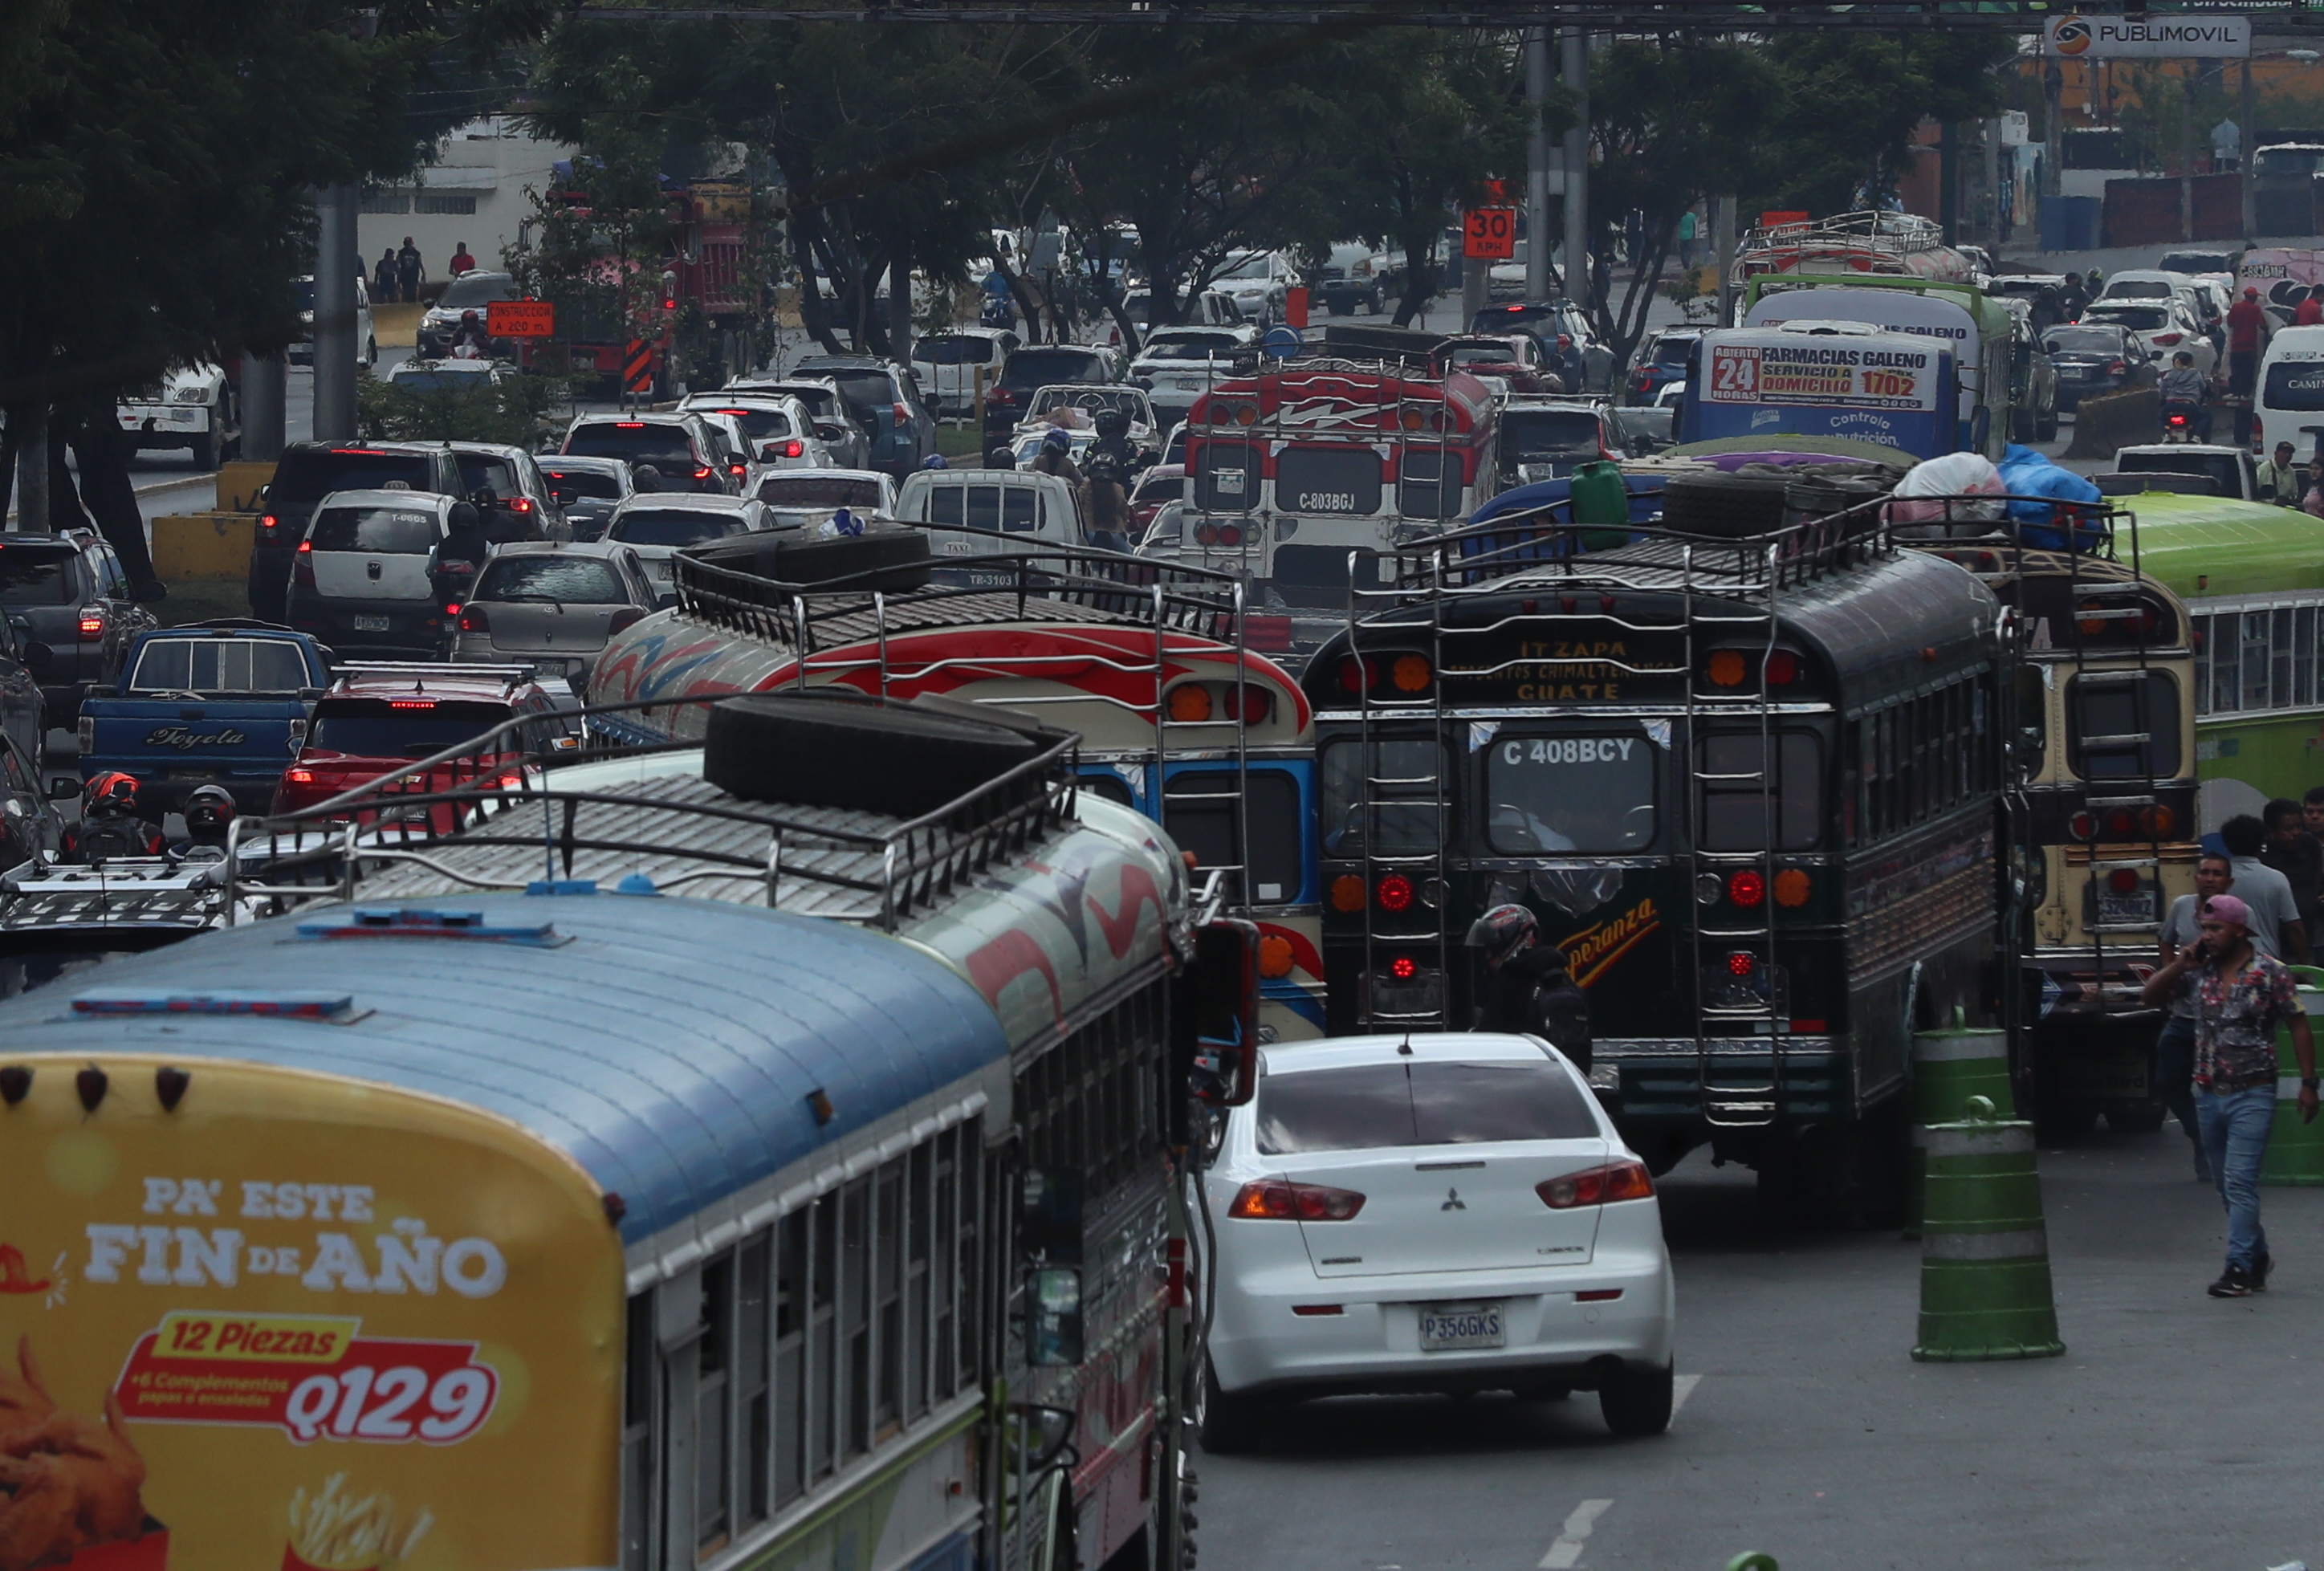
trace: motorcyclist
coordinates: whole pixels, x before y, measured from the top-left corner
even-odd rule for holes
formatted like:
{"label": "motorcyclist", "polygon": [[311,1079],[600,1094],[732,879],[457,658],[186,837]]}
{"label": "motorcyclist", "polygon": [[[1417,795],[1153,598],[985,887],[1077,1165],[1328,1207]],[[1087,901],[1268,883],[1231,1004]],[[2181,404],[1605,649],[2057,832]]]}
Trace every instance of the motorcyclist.
{"label": "motorcyclist", "polygon": [[1128,494],[1129,470],[1124,459],[1114,451],[1100,446],[1091,450],[1085,468],[1084,507],[1092,543],[1102,549],[1127,552],[1131,549],[1129,537]]}
{"label": "motorcyclist", "polygon": [[449,341],[448,353],[453,358],[484,358],[490,356],[490,339],[479,313],[471,309],[464,311],[457,326]]}
{"label": "motorcyclist", "polygon": [[1466,946],[1482,951],[1487,970],[1473,1029],[1536,1035],[1545,1038],[1586,1075],[1591,1061],[1591,1040],[1587,997],[1570,976],[1563,950],[1539,943],[1538,923],[1529,908],[1511,902],[1492,908],[1479,917],[1467,934]]}
{"label": "motorcyclist", "polygon": [[1071,457],[1072,439],[1070,434],[1062,428],[1052,427],[1044,436],[1040,448],[1028,467],[1032,472],[1059,476],[1077,488],[1081,486],[1084,478],[1083,472]]}
{"label": "motorcyclist", "polygon": [[2061,302],[2067,322],[2078,321],[2089,306],[2090,297],[2079,273],[2070,272],[2065,276],[2063,288],[2061,293]]}
{"label": "motorcyclist", "polygon": [[1578,393],[1582,391],[1584,379],[1583,359],[1571,335],[1559,334],[1552,361],[1553,366],[1562,384],[1561,391],[1567,393]]}
{"label": "motorcyclist", "polygon": [[2163,427],[2166,433],[2172,431],[2174,416],[2184,416],[2186,432],[2192,434],[2200,426],[2202,417],[2202,406],[2209,390],[2208,380],[2195,368],[2192,354],[2182,350],[2173,356],[2172,365],[2158,380],[2158,393]]}
{"label": "motorcyclist", "polygon": [[206,783],[189,793],[182,809],[188,836],[171,847],[172,854],[183,860],[214,860],[225,852],[236,810],[233,797],[224,787]]}
{"label": "motorcyclist", "polygon": [[926,470],[937,471],[945,470],[949,467],[948,461],[942,453],[929,455],[923,462],[921,467]]}
{"label": "motorcyclist", "polygon": [[81,818],[65,830],[60,851],[60,861],[92,864],[114,858],[162,855],[167,846],[161,829],[140,814],[140,787],[134,777],[116,770],[94,776],[83,788]]}

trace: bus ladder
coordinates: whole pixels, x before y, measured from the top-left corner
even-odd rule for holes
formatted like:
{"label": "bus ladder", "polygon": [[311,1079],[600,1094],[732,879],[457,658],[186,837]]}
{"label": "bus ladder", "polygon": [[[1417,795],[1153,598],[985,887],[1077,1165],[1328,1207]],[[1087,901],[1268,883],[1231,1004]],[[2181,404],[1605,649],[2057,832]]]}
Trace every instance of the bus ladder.
{"label": "bus ladder", "polygon": [[[1347,625],[1348,658],[1357,661],[1360,726],[1359,758],[1364,772],[1360,836],[1364,865],[1364,968],[1359,979],[1358,1024],[1367,1030],[1458,1029],[1452,1018],[1452,938],[1443,927],[1451,902],[1447,845],[1452,816],[1445,774],[1449,754],[1443,707],[1443,600],[1441,576],[1429,591],[1427,630],[1431,678],[1425,708],[1390,711],[1395,719],[1426,718],[1434,747],[1432,772],[1406,776],[1383,773],[1373,726],[1372,683],[1368,678],[1368,656],[1355,637],[1359,621],[1356,566],[1362,553],[1351,550]],[[1376,1006],[1381,945],[1407,945],[1416,949],[1433,948],[1440,991],[1438,1009],[1380,1012]],[[1434,822],[1432,852],[1383,856],[1379,846],[1382,809],[1390,804],[1421,806],[1424,801]],[[1429,918],[1427,929],[1382,933],[1379,883],[1392,873],[1403,874],[1413,883],[1413,897],[1406,913],[1409,923]],[[1400,793],[1383,799],[1384,790]],[[1412,793],[1425,788],[1425,799]]]}
{"label": "bus ladder", "polygon": [[[1784,1007],[1788,974],[1778,964],[1775,927],[1775,861],[1778,818],[1774,788],[1780,783],[1766,670],[1779,635],[1777,547],[1766,550],[1764,608],[1752,613],[1725,601],[1723,614],[1707,616],[1698,612],[1693,545],[1682,549],[1687,677],[1683,774],[1691,782],[1683,838],[1683,894],[1694,906],[1689,926],[1693,972],[1695,1041],[1703,1117],[1713,1127],[1759,1127],[1774,1123],[1780,1111],[1788,1012]],[[1761,639],[1757,662],[1758,769],[1713,774],[1700,772],[1704,758],[1699,682],[1704,673],[1697,631],[1703,625],[1726,625]],[[1705,784],[1755,785],[1763,806],[1759,851],[1717,853],[1701,849]],[[1704,996],[1710,965],[1725,966],[1733,944],[1755,941],[1764,947],[1764,1000],[1757,1005],[1712,1006]],[[1769,1050],[1766,1080],[1720,1069],[1711,1035],[1714,1025],[1724,1030],[1752,1027],[1763,1033]],[[1756,927],[1725,927],[1706,935],[1707,915],[1720,907],[1735,873],[1755,868],[1760,877],[1759,922]],[[1715,878],[1720,888],[1711,900],[1702,899],[1701,879]],[[1717,955],[1706,954],[1706,937],[1725,940]]]}
{"label": "bus ladder", "polygon": [[[2087,842],[2089,904],[2086,925],[2093,956],[2092,991],[2101,1019],[2139,1008],[2136,984],[2107,982],[2110,953],[2124,965],[2153,956],[2162,921],[2162,836],[2158,828],[2160,785],[2153,773],[2155,716],[2150,713],[2148,605],[2141,592],[2145,585],[2138,562],[2134,515],[2131,578],[2126,581],[2069,582],[2068,619],[2072,628],[2075,678],[2087,687],[2131,682],[2131,731],[2080,738],[2086,761],[2098,750],[2129,749],[2135,761],[2135,774],[2113,781],[2115,795],[2084,794],[2092,835]],[[2155,923],[2111,926],[2100,920],[2101,881],[2114,872],[2127,870],[2151,877],[2155,908]],[[2099,858],[2097,852],[2107,812],[2129,809],[2144,842],[2144,859]],[[2090,651],[2087,643],[2116,622],[2132,624],[2132,648]],[[2135,667],[2124,671],[2091,672],[2082,668],[2087,659],[2126,655],[2135,655]],[[2130,606],[2082,609],[2085,599],[2131,598]],[[2145,940],[2109,950],[2109,933],[2141,934]]]}

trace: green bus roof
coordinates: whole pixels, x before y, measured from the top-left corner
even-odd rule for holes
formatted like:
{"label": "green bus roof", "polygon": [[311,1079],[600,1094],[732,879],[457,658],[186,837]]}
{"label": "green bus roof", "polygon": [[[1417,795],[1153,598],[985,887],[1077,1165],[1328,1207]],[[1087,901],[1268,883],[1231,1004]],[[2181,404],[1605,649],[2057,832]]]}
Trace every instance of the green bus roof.
{"label": "green bus roof", "polygon": [[[1766,292],[1794,292],[1803,288],[1864,287],[1897,290],[1944,298],[1962,307],[1976,323],[1981,337],[1998,333],[2006,339],[2008,336],[2010,310],[1999,300],[1968,283],[1891,274],[1771,273],[1754,276],[1747,286],[1745,310],[1756,306]],[[1771,282],[1782,284],[1781,291],[1768,291],[1762,287]]]}
{"label": "green bus roof", "polygon": [[[2149,492],[2116,501],[2135,514],[2140,571],[2190,603],[2214,597],[2262,594],[2276,590],[2324,587],[2324,521],[2297,510],[2235,499]],[[2127,560],[2131,542],[2117,537],[2116,554]]]}

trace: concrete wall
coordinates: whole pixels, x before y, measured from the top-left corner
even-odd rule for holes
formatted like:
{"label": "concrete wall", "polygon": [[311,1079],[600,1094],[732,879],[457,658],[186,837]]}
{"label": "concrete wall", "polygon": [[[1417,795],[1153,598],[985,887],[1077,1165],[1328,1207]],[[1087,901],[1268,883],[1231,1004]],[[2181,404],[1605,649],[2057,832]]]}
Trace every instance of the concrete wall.
{"label": "concrete wall", "polygon": [[2181,181],[2169,178],[2109,180],[2105,195],[2104,244],[2108,246],[2169,245],[2188,237],[2196,240],[2229,240],[2242,237],[2240,177],[2230,174],[2198,175],[2192,179],[2192,236],[2182,236],[2181,207]]}
{"label": "concrete wall", "polygon": [[571,155],[571,148],[522,135],[510,117],[497,116],[472,123],[451,134],[439,145],[435,162],[418,171],[416,179],[367,194],[358,223],[358,242],[367,273],[374,268],[383,250],[398,248],[408,236],[421,253],[429,279],[441,281],[456,243],[464,242],[484,269],[504,268],[506,252],[517,245],[521,226],[535,211],[527,189],[545,190],[550,181],[553,161]]}

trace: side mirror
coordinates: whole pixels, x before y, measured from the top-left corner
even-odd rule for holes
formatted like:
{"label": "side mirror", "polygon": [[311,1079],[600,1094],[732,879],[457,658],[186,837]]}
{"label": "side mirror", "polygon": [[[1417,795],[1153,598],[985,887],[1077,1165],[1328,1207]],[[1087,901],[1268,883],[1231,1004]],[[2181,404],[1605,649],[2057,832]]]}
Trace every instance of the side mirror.
{"label": "side mirror", "polygon": [[1196,1039],[1191,1078],[1194,1095],[1205,1102],[1222,1106],[1246,1105],[1255,1097],[1258,1058],[1259,930],[1254,922],[1224,918],[1204,926],[1195,935],[1194,1026]]}
{"label": "side mirror", "polygon": [[83,790],[82,782],[69,777],[59,777],[51,780],[47,792],[48,799],[53,800],[63,800],[78,797]]}
{"label": "side mirror", "polygon": [[1074,1268],[1039,1268],[1029,1273],[1028,1280],[1026,1343],[1029,1363],[1036,1367],[1074,1367],[1084,1362],[1081,1271]]}

